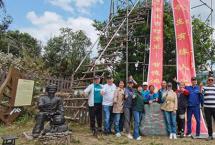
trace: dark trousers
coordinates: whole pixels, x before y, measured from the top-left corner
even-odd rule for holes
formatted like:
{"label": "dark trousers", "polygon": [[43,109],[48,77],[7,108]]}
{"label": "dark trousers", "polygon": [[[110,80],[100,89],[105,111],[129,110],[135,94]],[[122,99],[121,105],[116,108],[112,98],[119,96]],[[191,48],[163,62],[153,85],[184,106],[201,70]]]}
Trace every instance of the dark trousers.
{"label": "dark trousers", "polygon": [[191,106],[191,107],[189,106],[187,110],[187,134],[191,134],[192,119],[192,115],[194,115],[196,122],[196,136],[199,136],[200,134],[200,107],[198,106]]}
{"label": "dark trousers", "polygon": [[204,108],[205,117],[208,129],[208,134],[209,136],[213,136],[212,119],[213,116],[215,122],[215,108]]}
{"label": "dark trousers", "polygon": [[32,134],[40,134],[43,129],[44,129],[44,125],[45,121],[50,121],[50,119],[47,114],[48,113],[42,112],[40,112],[36,115],[35,120],[36,118],[36,123],[33,129]]}
{"label": "dark trousers", "polygon": [[121,115],[120,118],[119,124],[119,128],[120,132],[123,132],[124,122],[124,114],[123,113],[119,114]]}
{"label": "dark trousers", "polygon": [[93,107],[89,107],[90,124],[91,130],[94,131],[96,130],[96,125],[95,125],[97,121],[97,126],[99,131],[102,131],[102,104],[100,103],[95,103]]}
{"label": "dark trousers", "polygon": [[186,108],[182,107],[184,108],[178,108],[177,113],[176,120],[177,118],[177,131],[179,135],[183,135],[184,134],[185,126],[185,116]]}
{"label": "dark trousers", "polygon": [[125,131],[128,135],[130,132],[131,118],[132,116],[132,109],[130,108],[124,108],[124,123]]}
{"label": "dark trousers", "polygon": [[184,134],[185,126],[185,114],[178,114],[177,112],[177,128],[178,126],[177,131],[178,129],[178,134],[181,134],[179,135]]}

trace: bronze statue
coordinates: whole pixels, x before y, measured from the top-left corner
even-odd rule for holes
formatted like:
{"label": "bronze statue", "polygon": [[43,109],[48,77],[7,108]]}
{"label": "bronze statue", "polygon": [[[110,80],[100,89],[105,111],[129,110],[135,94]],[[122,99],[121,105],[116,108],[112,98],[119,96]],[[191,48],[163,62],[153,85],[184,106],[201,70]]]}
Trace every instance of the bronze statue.
{"label": "bronze statue", "polygon": [[[38,103],[39,112],[36,116],[36,123],[34,129],[33,127],[32,136],[35,138],[39,137],[40,134],[44,135],[49,132],[50,133],[59,133],[63,132],[68,131],[68,126],[65,124],[64,111],[62,99],[59,97],[55,96],[55,94],[57,91],[57,86],[52,84],[50,86],[49,84],[46,88],[47,95],[44,95],[39,98]],[[49,127],[48,127],[44,129],[44,123],[47,121],[49,121]]]}

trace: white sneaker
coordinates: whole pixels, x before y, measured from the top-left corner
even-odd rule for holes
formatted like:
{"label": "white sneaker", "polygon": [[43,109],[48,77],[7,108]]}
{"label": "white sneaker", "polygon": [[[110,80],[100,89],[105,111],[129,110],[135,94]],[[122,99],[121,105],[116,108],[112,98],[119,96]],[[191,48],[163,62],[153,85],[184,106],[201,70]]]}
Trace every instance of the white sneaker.
{"label": "white sneaker", "polygon": [[169,139],[173,139],[173,134],[171,133],[170,132]]}
{"label": "white sneaker", "polygon": [[121,134],[120,133],[116,133],[116,137],[121,137]]}
{"label": "white sneaker", "polygon": [[177,139],[177,136],[174,132],[173,137],[173,139]]}
{"label": "white sneaker", "polygon": [[133,139],[133,136],[130,134],[129,134],[126,136],[130,139]]}
{"label": "white sneaker", "polygon": [[192,135],[191,134],[187,134],[186,137],[191,137]]}
{"label": "white sneaker", "polygon": [[137,137],[139,138],[136,138],[137,141],[141,141],[141,136]]}

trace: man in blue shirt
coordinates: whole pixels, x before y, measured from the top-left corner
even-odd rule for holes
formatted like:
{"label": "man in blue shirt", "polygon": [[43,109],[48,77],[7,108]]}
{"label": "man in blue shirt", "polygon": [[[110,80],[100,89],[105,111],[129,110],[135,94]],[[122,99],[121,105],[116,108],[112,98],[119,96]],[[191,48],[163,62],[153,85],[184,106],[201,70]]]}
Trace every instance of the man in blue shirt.
{"label": "man in blue shirt", "polygon": [[196,136],[199,136],[200,134],[200,105],[203,105],[203,99],[202,95],[200,91],[200,87],[197,85],[197,81],[196,77],[192,77],[191,80],[192,85],[190,86],[186,86],[185,89],[189,91],[188,100],[187,117],[187,136],[191,136],[192,117],[193,114],[195,118],[197,124],[196,125]]}

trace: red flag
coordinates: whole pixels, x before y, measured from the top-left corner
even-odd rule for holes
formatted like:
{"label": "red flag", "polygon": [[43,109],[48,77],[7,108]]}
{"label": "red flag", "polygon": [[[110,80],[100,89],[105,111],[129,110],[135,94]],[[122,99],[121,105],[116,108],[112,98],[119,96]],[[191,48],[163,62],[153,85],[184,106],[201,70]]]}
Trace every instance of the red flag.
{"label": "red flag", "polygon": [[149,63],[148,70],[148,81],[149,85],[154,85],[157,89],[160,88],[161,83],[163,75],[163,18],[164,4],[164,0],[152,0],[151,18],[150,45]]}
{"label": "red flag", "polygon": [[[177,64],[177,78],[179,82],[185,82],[187,86],[191,84],[191,77],[192,77],[196,76],[195,65],[192,35],[192,24],[190,10],[190,0],[173,0],[173,6],[174,24],[175,28],[176,40]],[[202,113],[201,114],[201,133],[207,133],[207,129],[203,118]],[[192,120],[192,132],[195,133],[196,127],[196,122],[194,118]]]}

